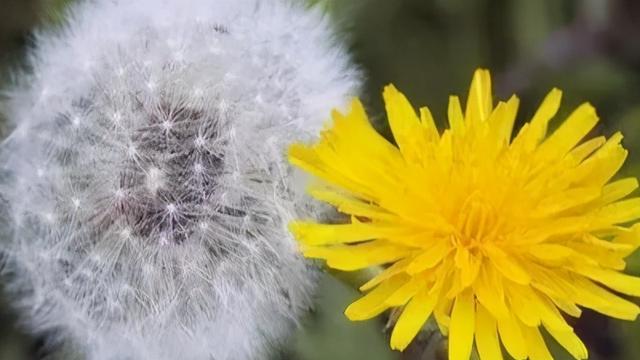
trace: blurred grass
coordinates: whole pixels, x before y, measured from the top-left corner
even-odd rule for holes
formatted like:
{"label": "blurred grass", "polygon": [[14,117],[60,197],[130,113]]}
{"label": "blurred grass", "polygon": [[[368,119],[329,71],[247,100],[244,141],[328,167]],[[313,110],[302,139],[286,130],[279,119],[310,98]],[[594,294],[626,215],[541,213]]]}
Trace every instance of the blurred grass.
{"label": "blurred grass", "polygon": [[[449,94],[465,95],[471,74],[476,67],[489,67],[493,73],[497,97],[503,100],[516,91],[522,100],[519,121],[526,121],[549,89],[555,86],[564,90],[564,103],[561,112],[565,115],[581,102],[588,101],[595,105],[602,121],[594,133],[609,135],[620,129],[625,135],[624,145],[630,150],[629,160],[619,176],[640,175],[640,40],[640,2],[633,0],[401,0],[308,0],[320,5],[330,14],[337,28],[344,34],[355,60],[366,76],[363,98],[381,131],[388,135],[380,93],[384,84],[393,83],[417,105],[428,105],[442,126]],[[317,309],[303,321],[303,328],[292,341],[292,346],[280,358],[307,360],[333,359],[366,360],[410,359],[409,355],[390,351],[383,328],[385,317],[362,323],[350,323],[343,317],[343,309],[358,296],[353,285],[326,274],[319,288]],[[69,0],[0,0],[0,82],[10,78],[9,68],[19,65],[24,56],[24,47],[30,43],[29,31],[38,23],[59,21],[60,8]],[[591,350],[591,359],[631,360],[640,358],[640,323],[610,320],[587,311],[581,319],[572,322]],[[5,304],[0,310],[0,359],[36,359],[34,341],[23,336],[12,327],[13,317]],[[640,254],[629,258],[628,272],[640,275]],[[551,339],[551,345],[558,359],[570,359]]]}

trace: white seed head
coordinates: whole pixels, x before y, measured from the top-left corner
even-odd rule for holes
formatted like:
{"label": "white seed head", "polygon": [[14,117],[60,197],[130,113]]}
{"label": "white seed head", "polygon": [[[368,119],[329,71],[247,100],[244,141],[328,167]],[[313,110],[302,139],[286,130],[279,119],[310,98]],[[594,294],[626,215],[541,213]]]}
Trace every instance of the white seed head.
{"label": "white seed head", "polygon": [[56,334],[54,341],[66,342],[85,353],[89,359],[261,359],[292,330],[299,315],[309,307],[316,272],[302,259],[286,225],[292,218],[316,216],[322,211],[305,196],[303,187],[286,162],[286,145],[292,141],[309,139],[319,130],[331,108],[344,105],[357,88],[357,73],[350,67],[341,48],[335,44],[322,15],[286,0],[87,0],[73,7],[63,31],[39,34],[31,58],[31,72],[9,91],[8,115],[16,130],[2,144],[1,208],[10,223],[7,245],[3,249],[8,260],[6,270],[17,305],[24,311],[25,322],[32,331]]}

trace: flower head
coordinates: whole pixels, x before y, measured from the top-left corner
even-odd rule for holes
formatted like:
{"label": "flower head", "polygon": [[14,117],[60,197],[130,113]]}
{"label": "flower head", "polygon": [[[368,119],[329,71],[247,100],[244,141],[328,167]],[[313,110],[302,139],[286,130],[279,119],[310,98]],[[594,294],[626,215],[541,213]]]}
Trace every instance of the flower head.
{"label": "flower head", "polygon": [[3,211],[10,223],[10,239],[0,248],[7,257],[10,287],[29,329],[72,344],[90,359],[263,359],[274,344],[282,343],[303,312],[310,307],[317,271],[304,260],[286,226],[294,216],[315,216],[322,209],[308,200],[286,161],[286,146],[292,139],[309,138],[322,126],[322,113],[345,101],[358,85],[357,76],[320,14],[290,0],[98,0],[76,2],[63,31],[39,33],[31,56],[30,73],[21,74],[25,84],[10,89],[8,114],[16,129],[2,145],[0,196]]}
{"label": "flower head", "polygon": [[640,279],[622,273],[626,257],[640,244],[640,225],[629,225],[640,217],[640,198],[623,199],[639,186],[635,178],[610,181],[627,157],[619,132],[610,138],[598,137],[581,142],[599,120],[593,107],[586,103],[577,108],[550,136],[546,136],[548,125],[560,106],[561,91],[552,89],[531,120],[512,136],[518,105],[516,96],[493,107],[489,71],[479,69],[474,75],[464,113],[457,96],[451,97],[448,110],[449,128],[439,133],[427,107],[416,113],[406,98],[391,85],[384,89],[387,116],[397,147],[380,136],[371,126],[360,102],[354,101],[348,114],[333,112],[333,127],[322,132],[321,141],[311,146],[296,144],[290,148],[290,161],[325,181],[311,186],[310,195],[334,206],[352,219],[346,224],[291,223],[291,228],[308,257],[325,259],[329,267],[349,271],[382,264],[392,264],[360,288],[368,293],[345,309],[351,321],[371,318],[390,308],[403,308],[391,335],[391,348],[403,350],[432,315],[443,333],[448,334],[450,360],[468,359],[475,341],[481,359],[501,359],[500,341],[514,359],[551,359],[541,333],[542,327],[577,359],[587,359],[587,350],[563,316],[580,317],[582,306],[615,318],[633,320],[639,314],[639,307],[616,293],[640,296]]}

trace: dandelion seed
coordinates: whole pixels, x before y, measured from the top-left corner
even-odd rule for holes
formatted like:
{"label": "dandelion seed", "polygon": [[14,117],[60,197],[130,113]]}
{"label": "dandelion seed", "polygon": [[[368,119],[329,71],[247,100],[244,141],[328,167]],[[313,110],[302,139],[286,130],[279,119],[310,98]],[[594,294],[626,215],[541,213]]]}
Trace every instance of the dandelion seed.
{"label": "dandelion seed", "polygon": [[464,113],[457,96],[451,97],[448,110],[449,128],[439,133],[426,106],[417,114],[406,98],[392,86],[385,87],[384,96],[389,123],[397,145],[390,144],[371,127],[360,101],[354,101],[348,113],[333,112],[333,127],[322,132],[322,140],[311,146],[296,144],[289,148],[290,162],[327,182],[310,188],[311,195],[351,216],[351,223],[336,225],[299,221],[289,227],[303,246],[306,257],[324,259],[329,267],[347,271],[383,264],[392,264],[360,288],[369,293],[346,308],[345,315],[352,320],[367,320],[392,307],[402,311],[391,334],[391,348],[404,350],[429,318],[434,317],[442,332],[449,335],[449,359],[457,360],[469,359],[474,341],[482,360],[502,359],[500,342],[514,359],[551,359],[541,333],[542,327],[576,359],[587,359],[587,349],[562,315],[580,317],[582,306],[618,319],[635,320],[640,307],[616,293],[640,297],[640,279],[622,273],[626,257],[640,245],[640,197],[624,199],[639,186],[635,177],[611,181],[628,154],[621,144],[621,134],[582,141],[599,121],[593,106],[583,103],[550,136],[546,136],[548,124],[559,108],[561,91],[552,89],[531,120],[512,136],[518,105],[516,96],[493,107],[489,71],[477,70],[473,79]]}

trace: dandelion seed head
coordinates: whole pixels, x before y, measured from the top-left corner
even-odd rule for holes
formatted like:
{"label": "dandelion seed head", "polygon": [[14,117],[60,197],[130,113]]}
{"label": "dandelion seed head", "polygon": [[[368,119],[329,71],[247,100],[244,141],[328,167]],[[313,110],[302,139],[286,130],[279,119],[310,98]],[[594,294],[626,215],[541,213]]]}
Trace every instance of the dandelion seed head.
{"label": "dandelion seed head", "polygon": [[[8,114],[16,129],[1,148],[3,209],[11,220],[10,239],[2,249],[9,259],[6,273],[30,331],[59,334],[50,341],[71,344],[92,359],[253,359],[265,357],[273,344],[281,343],[310,304],[316,273],[299,255],[285,225],[292,216],[317,216],[321,210],[304,195],[303,187],[289,183],[293,173],[283,157],[285,145],[293,139],[312,139],[330,108],[344,104],[357,88],[358,78],[320,14],[288,0],[160,0],[83,1],[73,6],[63,31],[39,33],[31,56],[31,72],[11,90]],[[259,66],[250,59],[261,58]]]}

